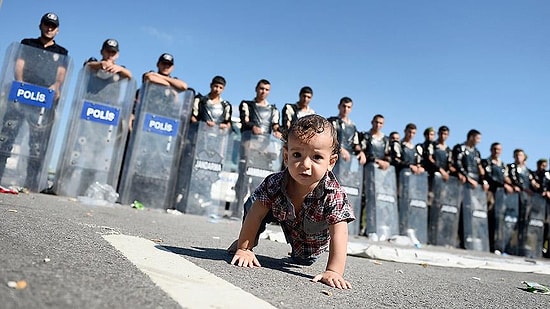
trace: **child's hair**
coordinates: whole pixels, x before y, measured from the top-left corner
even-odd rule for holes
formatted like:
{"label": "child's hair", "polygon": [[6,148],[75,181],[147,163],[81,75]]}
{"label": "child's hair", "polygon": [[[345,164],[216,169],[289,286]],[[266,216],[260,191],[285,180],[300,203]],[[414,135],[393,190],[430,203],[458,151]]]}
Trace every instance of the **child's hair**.
{"label": "child's hair", "polygon": [[340,148],[337,137],[337,133],[333,125],[325,118],[321,116],[316,114],[312,114],[299,118],[296,122],[291,125],[290,129],[283,133],[283,140],[285,144],[285,148],[288,144],[288,138],[292,135],[299,139],[301,142],[306,143],[310,141],[315,135],[323,133],[325,130],[329,130],[329,132],[332,138],[332,154],[339,154]]}

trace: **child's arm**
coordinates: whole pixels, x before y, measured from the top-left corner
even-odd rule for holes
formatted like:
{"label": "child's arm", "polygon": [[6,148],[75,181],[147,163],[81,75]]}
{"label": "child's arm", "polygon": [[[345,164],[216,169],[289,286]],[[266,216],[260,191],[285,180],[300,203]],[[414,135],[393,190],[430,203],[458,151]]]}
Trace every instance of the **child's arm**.
{"label": "child's arm", "polygon": [[347,252],[348,230],[348,224],[346,221],[342,221],[329,226],[329,230],[331,238],[329,248],[329,254],[327,266],[325,272],[316,276],[311,280],[315,282],[320,281],[332,287],[343,289],[347,289],[351,288],[351,284],[343,278],[343,275],[345,267]]}
{"label": "child's arm", "polygon": [[256,200],[247,214],[242,226],[237,244],[237,249],[231,263],[238,266],[247,267],[261,266],[252,250],[252,249],[256,244],[256,237],[261,223],[267,214],[269,210],[266,206],[265,208],[260,201]]}

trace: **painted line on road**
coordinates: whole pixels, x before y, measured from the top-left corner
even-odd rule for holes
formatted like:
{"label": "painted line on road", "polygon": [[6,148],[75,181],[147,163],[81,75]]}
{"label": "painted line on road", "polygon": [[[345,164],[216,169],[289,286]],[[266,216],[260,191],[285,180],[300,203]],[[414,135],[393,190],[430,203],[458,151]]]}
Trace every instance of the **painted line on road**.
{"label": "painted line on road", "polygon": [[102,235],[106,240],[119,251],[131,262],[150,278],[156,284],[184,308],[242,308],[244,303],[249,308],[275,308],[270,304],[195,265],[184,258],[161,247],[149,240],[139,237],[117,234],[119,235]]}

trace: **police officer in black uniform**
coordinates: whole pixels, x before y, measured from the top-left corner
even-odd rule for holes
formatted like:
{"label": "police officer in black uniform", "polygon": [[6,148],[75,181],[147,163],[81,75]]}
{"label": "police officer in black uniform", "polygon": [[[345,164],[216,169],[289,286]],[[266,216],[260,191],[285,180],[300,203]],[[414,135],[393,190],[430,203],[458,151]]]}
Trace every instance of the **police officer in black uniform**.
{"label": "police officer in black uniform", "polygon": [[[282,135],[280,129],[280,112],[274,104],[270,104],[267,99],[271,88],[271,83],[265,79],[260,79],[255,87],[256,95],[253,100],[242,100],[239,106],[239,110],[241,125],[241,136],[239,168],[239,175],[235,187],[235,191],[237,195],[236,205],[234,205],[233,210],[241,209],[246,193],[245,176],[247,160],[252,158],[245,158],[250,141],[246,136],[249,134],[254,135],[263,135],[268,137],[272,134],[277,138],[281,139]],[[258,160],[262,160],[262,158],[254,158]]]}
{"label": "police officer in black uniform", "polygon": [[64,82],[68,64],[65,60],[68,54],[68,50],[58,44],[54,39],[59,31],[59,17],[54,13],[50,12],[43,15],[39,24],[40,38],[25,38],[19,43],[33,48],[23,48],[16,61],[15,68],[15,80],[40,86],[47,87],[55,92],[54,99],[54,106],[48,110],[39,107],[21,104],[8,104],[2,123],[2,128],[0,134],[0,180],[4,173],[7,160],[10,156],[16,137],[20,129],[26,121],[29,125],[29,150],[30,156],[27,168],[27,177],[25,181],[25,188],[36,188],[38,184],[37,173],[43,166],[55,114],[55,107],[60,95],[60,88]]}
{"label": "police officer in black uniform", "polygon": [[390,152],[391,164],[395,166],[397,179],[399,178],[400,171],[406,168],[410,168],[412,173],[417,174],[421,174],[425,170],[421,164],[422,159],[421,154],[413,143],[413,139],[416,133],[416,124],[410,123],[406,125],[404,132],[404,138],[399,142],[392,142],[390,148]]}
{"label": "police officer in black uniform", "polygon": [[495,247],[495,228],[496,224],[495,207],[495,197],[496,191],[500,188],[504,188],[506,193],[512,193],[513,189],[510,184],[511,183],[508,174],[508,168],[504,162],[500,158],[502,147],[500,143],[496,142],[491,144],[490,149],[491,154],[490,157],[480,160],[485,173],[483,180],[483,182],[489,186],[489,190],[487,192],[487,212],[488,216],[489,238],[490,251],[494,253]]}
{"label": "police officer in black uniform", "polygon": [[[475,188],[482,183],[484,172],[481,162],[481,156],[479,151],[476,146],[481,140],[481,133],[475,129],[471,129],[467,134],[467,140],[463,143],[455,145],[452,150],[452,163],[455,170],[452,174],[453,176],[457,176],[462,184],[468,183],[473,188]],[[461,210],[459,221],[459,232],[461,247],[464,248],[465,244],[463,225],[462,223],[463,213]],[[489,188],[487,184],[483,184],[485,191]]]}
{"label": "police officer in black uniform", "polygon": [[371,121],[372,127],[369,131],[359,133],[359,138],[362,150],[365,154],[367,163],[376,163],[382,169],[387,169],[390,164],[390,139],[382,131],[384,123],[384,115],[378,114],[373,117]]}
{"label": "police officer in black uniform", "polygon": [[364,164],[366,160],[364,153],[361,151],[361,147],[359,141],[359,135],[356,126],[349,117],[353,104],[352,98],[347,97],[341,98],[338,106],[339,112],[338,116],[334,116],[327,119],[331,122],[336,130],[338,141],[340,145],[340,152],[337,163],[334,168],[333,171],[337,176],[340,171],[344,171],[349,170],[352,158],[352,154],[358,158],[361,164]]}
{"label": "police officer in black uniform", "polygon": [[211,90],[208,94],[204,96],[199,93],[196,97],[192,109],[191,122],[195,123],[199,121],[205,122],[210,126],[218,125],[222,129],[228,128],[231,126],[232,106],[229,101],[223,99],[221,95],[226,85],[226,81],[224,77],[220,76],[215,76],[212,80],[210,86]]}

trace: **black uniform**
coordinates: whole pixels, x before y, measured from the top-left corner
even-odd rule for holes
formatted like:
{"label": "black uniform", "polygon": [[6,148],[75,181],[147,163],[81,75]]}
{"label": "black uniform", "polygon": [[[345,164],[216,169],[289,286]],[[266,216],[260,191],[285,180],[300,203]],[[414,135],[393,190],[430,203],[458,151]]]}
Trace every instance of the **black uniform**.
{"label": "black uniform", "polygon": [[390,146],[390,150],[391,164],[395,166],[397,178],[402,169],[407,168],[411,165],[417,165],[421,163],[421,156],[419,152],[415,146],[411,148],[402,142],[393,141]]}
{"label": "black uniform", "polygon": [[367,163],[374,162],[376,159],[389,161],[390,145],[389,138],[385,135],[381,138],[374,137],[371,133],[367,131],[359,134],[359,138],[361,147],[365,154]]}
{"label": "black uniform", "polygon": [[223,123],[227,124],[231,124],[232,107],[229,101],[223,100],[218,104],[211,104],[208,96],[202,96],[199,94],[195,99],[192,111],[192,115],[199,121],[212,121],[219,125],[219,124]]}
{"label": "black uniform", "polygon": [[461,174],[468,178],[475,179],[479,184],[482,181],[480,172],[481,162],[481,158],[480,153],[476,147],[470,148],[464,143],[462,144],[458,144],[453,148],[452,153],[452,163],[457,171],[454,172],[455,176]]}
{"label": "black uniform", "polygon": [[[248,101],[244,100],[240,103],[239,110],[241,122],[241,132],[252,130],[252,126],[257,126],[263,129],[264,134],[269,134],[273,131],[273,127],[279,125],[280,115],[278,110],[275,105],[271,104],[266,106],[260,106],[254,101]],[[247,117],[249,120],[248,122],[244,121]]]}
{"label": "black uniform", "polygon": [[313,114],[314,112],[313,110],[309,109],[304,112],[305,111],[300,111],[300,107],[299,107],[298,103],[288,103],[283,106],[282,113],[282,126],[283,130],[288,130],[290,126],[300,118],[306,115]]}

